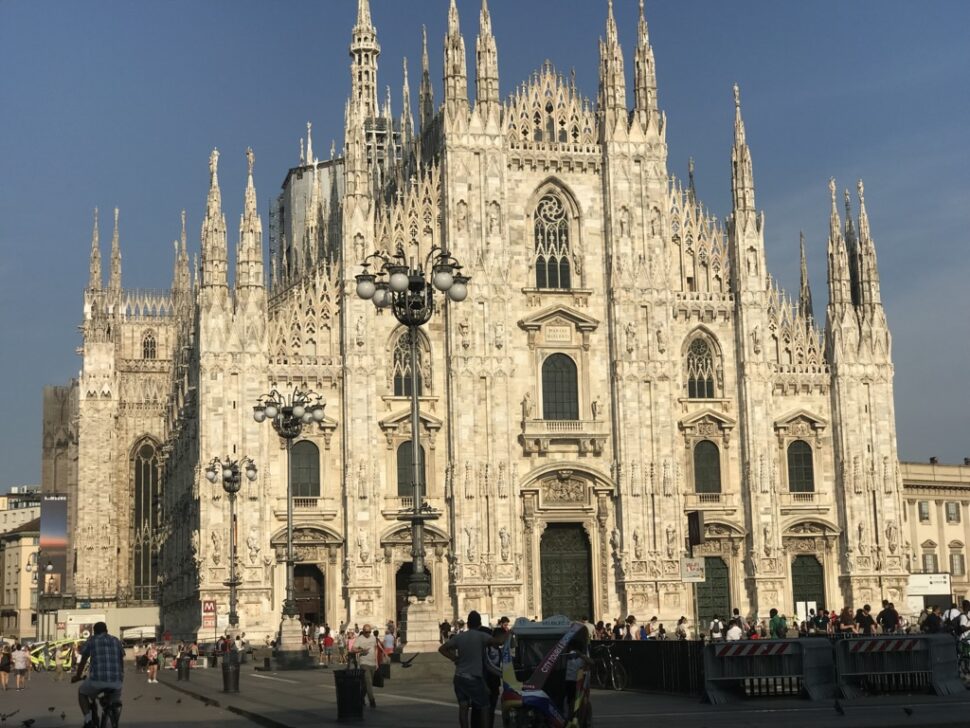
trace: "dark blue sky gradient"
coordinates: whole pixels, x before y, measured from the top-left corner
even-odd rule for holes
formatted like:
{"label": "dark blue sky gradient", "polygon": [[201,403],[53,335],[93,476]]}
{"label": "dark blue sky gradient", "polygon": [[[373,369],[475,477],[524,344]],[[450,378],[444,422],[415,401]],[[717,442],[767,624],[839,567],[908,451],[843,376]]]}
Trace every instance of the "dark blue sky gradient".
{"label": "dark blue sky gradient", "polygon": [[[357,0],[258,2],[252,0],[67,2],[0,0],[0,382],[0,487],[40,481],[41,387],[77,375],[81,292],[86,283],[92,207],[101,207],[103,255],[109,252],[111,208],[119,206],[125,287],[168,288],[181,208],[188,210],[190,248],[197,251],[210,148],[219,146],[223,198],[233,244],[243,199],[246,146],[256,151],[256,182],[263,214],[297,156],[307,120],[313,120],[315,154],[327,157],[331,138],[341,145],[344,101],[349,89],[347,46]],[[799,229],[806,233],[817,311],[824,305],[829,176],[851,189],[862,176],[882,275],[882,292],[894,336],[899,452],[904,459],[959,461],[970,454],[970,402],[965,373],[970,355],[968,231],[970,227],[970,85],[970,4],[963,0],[916,2],[893,0],[789,1],[647,0],[647,15],[656,56],[661,107],[667,112],[670,171],[685,177],[688,156],[695,157],[698,194],[719,218],[729,211],[733,82],[740,82],[759,205],[766,211],[769,268],[789,291],[797,292]],[[595,99],[597,80],[597,40],[604,30],[606,0],[490,0],[504,96],[548,58],[564,73],[575,67],[580,88]],[[400,113],[401,56],[410,57],[412,98],[417,99],[422,22],[428,26],[436,99],[440,101],[441,53],[448,0],[372,0],[381,46],[380,83],[392,85],[395,113]],[[637,17],[635,0],[616,0],[616,13],[630,78]],[[459,0],[472,94],[479,0]]]}

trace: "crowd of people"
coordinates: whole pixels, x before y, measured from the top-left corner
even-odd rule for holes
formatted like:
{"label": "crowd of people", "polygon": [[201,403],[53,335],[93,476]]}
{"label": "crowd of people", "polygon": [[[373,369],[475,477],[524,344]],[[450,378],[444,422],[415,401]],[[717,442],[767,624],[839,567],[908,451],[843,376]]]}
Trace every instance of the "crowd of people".
{"label": "crowd of people", "polygon": [[[334,665],[355,667],[359,666],[361,651],[365,640],[368,644],[366,649],[370,650],[369,642],[376,642],[382,655],[387,658],[402,647],[401,636],[393,620],[388,620],[384,627],[383,634],[368,624],[361,626],[357,623],[351,625],[342,621],[336,630],[326,623],[320,625],[308,624],[303,625],[303,647],[312,655],[316,655],[319,665],[328,668]],[[272,646],[273,642],[267,637],[267,646]]]}

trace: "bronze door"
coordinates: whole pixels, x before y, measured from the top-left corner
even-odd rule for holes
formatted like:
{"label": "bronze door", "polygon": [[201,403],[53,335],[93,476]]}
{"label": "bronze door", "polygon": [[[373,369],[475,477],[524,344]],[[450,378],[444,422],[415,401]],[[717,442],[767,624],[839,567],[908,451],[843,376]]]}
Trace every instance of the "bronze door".
{"label": "bronze door", "polygon": [[721,557],[705,557],[705,582],[696,584],[697,606],[700,631],[707,635],[713,616],[718,616],[726,624],[732,613],[730,602],[729,569]]}
{"label": "bronze door", "polygon": [[[822,563],[813,555],[798,555],[793,559],[791,572],[792,576],[793,598],[797,610],[800,602],[811,604],[810,608],[821,609],[825,604],[824,573]],[[807,608],[804,614],[799,614],[804,618],[807,614]]]}
{"label": "bronze door", "polygon": [[540,565],[542,618],[560,614],[575,619],[593,619],[591,551],[586,532],[580,524],[550,524],[543,533],[540,545]]}
{"label": "bronze door", "polygon": [[321,624],[325,623],[324,600],[324,587],[323,576],[318,566],[307,564],[297,564],[294,568],[294,597],[299,615],[304,624]]}

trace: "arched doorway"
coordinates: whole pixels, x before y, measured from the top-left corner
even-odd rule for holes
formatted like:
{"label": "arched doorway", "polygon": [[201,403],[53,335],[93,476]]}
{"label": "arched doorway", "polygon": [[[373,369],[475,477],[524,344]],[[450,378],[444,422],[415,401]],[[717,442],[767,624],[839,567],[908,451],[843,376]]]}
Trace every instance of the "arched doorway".
{"label": "arched doorway", "polygon": [[714,616],[718,616],[725,622],[731,616],[729,574],[728,566],[722,558],[708,555],[705,559],[705,581],[696,584],[697,609],[700,631],[706,634]]}
{"label": "arched doorway", "polygon": [[575,619],[593,619],[593,597],[590,543],[585,530],[581,524],[549,524],[543,533],[540,544],[540,569],[542,618],[559,614]]}
{"label": "arched doorway", "polygon": [[823,565],[815,555],[802,555],[794,556],[791,569],[794,609],[801,619],[805,619],[810,609],[818,610],[824,608],[825,602],[824,575]]}
{"label": "arched doorway", "polygon": [[326,620],[324,601],[324,581],[322,571],[314,564],[297,564],[294,568],[294,598],[300,618],[305,623],[322,625]]}

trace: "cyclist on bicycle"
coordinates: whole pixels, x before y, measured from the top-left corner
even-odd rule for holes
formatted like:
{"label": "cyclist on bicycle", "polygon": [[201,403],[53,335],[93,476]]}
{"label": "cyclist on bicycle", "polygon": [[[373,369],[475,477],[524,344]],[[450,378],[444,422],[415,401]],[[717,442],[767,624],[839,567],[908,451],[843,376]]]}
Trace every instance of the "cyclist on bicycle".
{"label": "cyclist on bicycle", "polygon": [[83,714],[85,728],[93,728],[93,715],[92,704],[103,691],[114,691],[114,703],[120,703],[121,692],[124,673],[124,651],[121,641],[107,632],[107,625],[103,622],[99,622],[94,625],[93,634],[80,650],[81,657],[75,674],[72,678],[72,682],[81,681],[85,667],[89,665],[88,675],[79,686],[78,693],[79,705]]}

